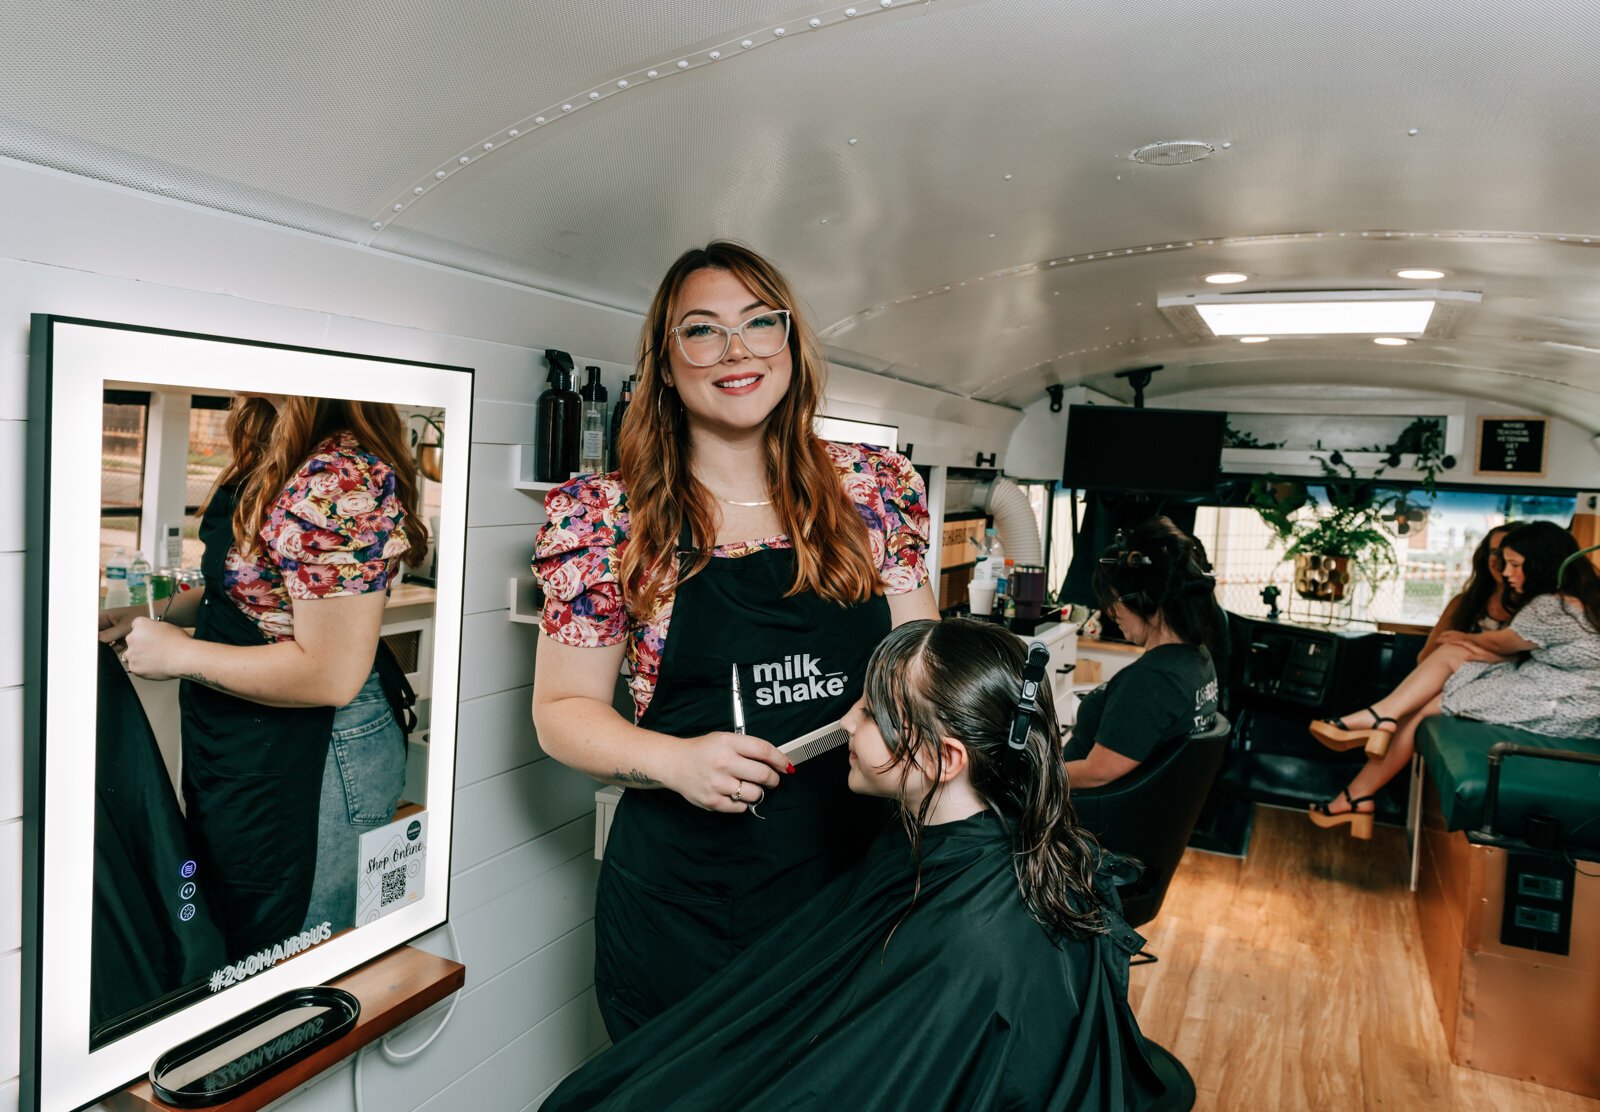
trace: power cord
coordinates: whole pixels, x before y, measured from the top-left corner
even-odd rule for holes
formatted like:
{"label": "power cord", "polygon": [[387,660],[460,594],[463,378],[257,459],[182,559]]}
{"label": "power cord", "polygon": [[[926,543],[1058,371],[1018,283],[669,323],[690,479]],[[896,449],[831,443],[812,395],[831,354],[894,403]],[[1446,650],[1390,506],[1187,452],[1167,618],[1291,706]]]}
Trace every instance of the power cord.
{"label": "power cord", "polygon": [[[402,1064],[420,1055],[433,1043],[448,1025],[462,994],[458,991],[452,995],[449,1006],[434,1031],[419,1045],[407,1051],[394,1051],[389,1043],[401,1032],[391,1032],[380,1039],[377,1045],[384,1058],[392,1064]],[[367,1045],[356,1053],[353,1074],[354,1112],[365,1112],[362,1081],[364,1060],[371,1047]],[[453,959],[461,961],[461,948],[451,922],[447,920],[443,925],[450,943]]]}

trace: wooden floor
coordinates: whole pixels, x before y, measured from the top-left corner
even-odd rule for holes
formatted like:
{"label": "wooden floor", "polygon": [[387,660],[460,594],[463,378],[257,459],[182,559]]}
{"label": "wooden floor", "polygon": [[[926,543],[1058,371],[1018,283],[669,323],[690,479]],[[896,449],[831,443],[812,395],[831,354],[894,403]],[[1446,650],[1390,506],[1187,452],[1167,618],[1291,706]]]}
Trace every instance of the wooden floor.
{"label": "wooden floor", "polygon": [[1247,860],[1187,851],[1158,917],[1142,929],[1160,962],[1131,970],[1131,998],[1144,1032],[1176,1054],[1196,1078],[1199,1110],[1429,1110],[1555,1112],[1600,1110],[1599,1101],[1454,1065],[1449,1056],[1427,976],[1412,895],[1407,888],[1404,831],[1381,825],[1371,843],[1316,828],[1301,813],[1258,806]]}

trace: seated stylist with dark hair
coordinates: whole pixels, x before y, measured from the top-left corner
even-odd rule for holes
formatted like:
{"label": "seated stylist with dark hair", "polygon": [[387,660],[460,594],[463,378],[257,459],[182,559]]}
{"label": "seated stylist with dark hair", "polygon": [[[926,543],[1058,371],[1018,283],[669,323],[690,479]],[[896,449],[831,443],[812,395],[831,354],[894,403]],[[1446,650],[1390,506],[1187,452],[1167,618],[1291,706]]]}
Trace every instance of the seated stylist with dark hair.
{"label": "seated stylist with dark hair", "polygon": [[[860,697],[868,657],[894,624],[938,616],[923,568],[928,518],[922,481],[902,455],[874,448],[823,443],[812,432],[827,360],[787,282],[768,262],[742,246],[717,241],[676,260],[653,298],[642,335],[635,398],[622,427],[619,471],[577,478],[549,494],[533,561],[547,594],[533,697],[533,715],[544,751],[577,769],[626,790],[609,832],[596,900],[596,989],[607,1031],[616,1041],[683,997],[860,857],[888,816],[882,805],[850,794],[843,746],[794,768],[775,746],[842,717]],[[625,658],[631,666],[634,722],[612,709],[613,685]],[[732,670],[739,669],[748,734],[734,732]]]}
{"label": "seated stylist with dark hair", "polygon": [[1214,582],[1194,541],[1163,516],[1148,520],[1102,554],[1093,582],[1102,612],[1114,620],[1130,642],[1146,650],[1137,660],[1083,698],[1065,753],[1071,790],[1091,789],[1118,780],[1163,749],[1211,726],[1218,708],[1218,684],[1210,647],[1221,631],[1214,629],[1219,612],[1214,599]]}

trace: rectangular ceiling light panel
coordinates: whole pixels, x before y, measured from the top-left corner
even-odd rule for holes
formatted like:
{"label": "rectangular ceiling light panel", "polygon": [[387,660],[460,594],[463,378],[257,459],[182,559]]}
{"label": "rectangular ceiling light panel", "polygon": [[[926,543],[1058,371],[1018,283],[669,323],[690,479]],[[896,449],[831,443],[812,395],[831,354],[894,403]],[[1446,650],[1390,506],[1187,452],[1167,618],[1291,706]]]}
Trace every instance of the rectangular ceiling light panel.
{"label": "rectangular ceiling light panel", "polygon": [[1434,300],[1409,300],[1405,301],[1367,302],[1311,301],[1256,304],[1198,304],[1195,309],[1215,335],[1221,337],[1248,335],[1285,336],[1344,334],[1420,336],[1425,330],[1435,305]]}
{"label": "rectangular ceiling light panel", "polygon": [[1482,300],[1480,294],[1461,291],[1357,290],[1220,294],[1187,294],[1158,298],[1158,307],[1183,334],[1194,340],[1241,336],[1307,337],[1345,335],[1440,338],[1453,332],[1463,314]]}

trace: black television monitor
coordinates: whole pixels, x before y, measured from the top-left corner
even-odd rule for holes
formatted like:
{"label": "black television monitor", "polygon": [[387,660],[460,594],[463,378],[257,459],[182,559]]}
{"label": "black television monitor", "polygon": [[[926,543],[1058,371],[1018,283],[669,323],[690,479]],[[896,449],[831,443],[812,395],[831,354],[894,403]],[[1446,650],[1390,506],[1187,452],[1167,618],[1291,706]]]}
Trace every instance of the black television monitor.
{"label": "black television monitor", "polygon": [[1078,489],[1178,495],[1211,495],[1219,479],[1226,414],[1222,412],[1081,405],[1070,405],[1063,476],[1064,485]]}

